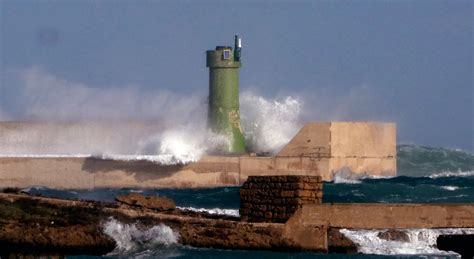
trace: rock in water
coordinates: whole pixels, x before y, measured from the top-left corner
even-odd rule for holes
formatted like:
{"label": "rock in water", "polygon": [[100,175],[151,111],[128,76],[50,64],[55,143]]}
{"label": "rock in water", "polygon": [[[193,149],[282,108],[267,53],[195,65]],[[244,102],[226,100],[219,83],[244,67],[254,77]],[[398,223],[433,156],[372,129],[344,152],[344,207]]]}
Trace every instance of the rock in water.
{"label": "rock in water", "polygon": [[174,201],[170,199],[165,197],[151,196],[145,196],[135,193],[129,193],[129,194],[116,197],[115,199],[120,203],[130,205],[128,206],[133,206],[146,208],[154,210],[161,211],[173,210],[177,207]]}
{"label": "rock in water", "polygon": [[474,258],[474,234],[466,234],[464,235],[440,235],[437,239],[437,248],[441,250],[448,251],[453,251],[461,255],[462,259],[467,258]]}

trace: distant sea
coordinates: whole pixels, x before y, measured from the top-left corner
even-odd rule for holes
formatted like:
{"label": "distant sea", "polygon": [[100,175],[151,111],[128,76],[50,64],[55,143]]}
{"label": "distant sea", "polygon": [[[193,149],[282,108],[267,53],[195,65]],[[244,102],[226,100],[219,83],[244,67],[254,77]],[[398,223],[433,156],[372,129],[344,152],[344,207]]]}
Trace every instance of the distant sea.
{"label": "distant sea", "polygon": [[[441,148],[426,147],[414,145],[398,145],[397,152],[398,177],[389,178],[356,178],[340,173],[333,182],[324,183],[323,203],[346,203],[350,202],[365,203],[474,203],[474,155],[464,151]],[[152,230],[140,230],[131,225],[125,225],[115,220],[107,223],[108,232],[119,244],[116,250],[105,258],[129,257],[140,258],[156,257],[175,258],[183,257],[202,258],[310,258],[318,257],[335,258],[456,258],[456,254],[450,254],[437,250],[433,243],[438,235],[444,233],[461,233],[459,229],[447,229],[423,231],[415,229],[406,230],[410,238],[410,242],[383,241],[377,238],[373,231],[345,231],[346,235],[358,244],[360,254],[346,255],[340,254],[292,253],[265,251],[245,251],[187,247],[176,244],[171,233],[167,233],[165,228],[156,228]],[[115,196],[132,192],[137,192],[147,195],[157,195],[169,197],[175,200],[178,206],[192,210],[206,210],[212,213],[220,213],[238,215],[238,209],[240,204],[238,187],[213,188],[209,189],[158,189],[152,190],[130,189],[58,190],[41,187],[27,188],[30,193],[53,197],[107,201],[113,201]],[[87,256],[76,256],[71,258],[94,258]],[[469,233],[474,233],[474,229],[468,229]]]}

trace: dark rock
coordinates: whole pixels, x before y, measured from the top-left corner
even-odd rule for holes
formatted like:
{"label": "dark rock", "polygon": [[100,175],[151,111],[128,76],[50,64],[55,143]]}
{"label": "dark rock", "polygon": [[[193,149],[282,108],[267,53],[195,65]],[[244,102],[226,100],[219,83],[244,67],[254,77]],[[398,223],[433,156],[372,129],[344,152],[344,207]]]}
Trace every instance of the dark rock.
{"label": "dark rock", "polygon": [[340,229],[336,228],[329,228],[328,233],[328,249],[330,253],[357,253],[357,247],[355,243],[345,236],[340,232]]}
{"label": "dark rock", "polygon": [[161,211],[173,210],[176,209],[176,205],[174,201],[170,199],[165,197],[151,196],[145,196],[135,193],[129,193],[129,194],[116,197],[116,201],[127,205],[141,207]]}
{"label": "dark rock", "polygon": [[440,235],[437,239],[437,248],[441,250],[448,251],[453,251],[460,254],[464,258],[474,258],[474,235],[470,234],[471,235]]}
{"label": "dark rock", "polygon": [[5,188],[1,191],[4,193],[20,193],[21,191],[21,189],[14,187],[9,187]]}
{"label": "dark rock", "polygon": [[391,229],[384,232],[379,232],[378,235],[379,238],[390,241],[409,242],[410,240],[408,235],[406,232],[398,230]]}

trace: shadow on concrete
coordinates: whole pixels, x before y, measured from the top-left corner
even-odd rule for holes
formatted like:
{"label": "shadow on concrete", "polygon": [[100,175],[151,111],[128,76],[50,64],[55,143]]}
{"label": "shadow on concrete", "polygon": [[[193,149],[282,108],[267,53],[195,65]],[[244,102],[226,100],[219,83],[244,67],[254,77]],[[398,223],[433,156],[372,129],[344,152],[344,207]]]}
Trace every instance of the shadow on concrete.
{"label": "shadow on concrete", "polygon": [[92,158],[86,158],[82,166],[82,170],[91,173],[95,173],[117,171],[121,171],[130,174],[135,174],[135,178],[139,181],[143,181],[152,179],[156,179],[168,177],[183,169],[187,165],[163,165],[159,164],[149,161],[144,160],[136,161],[121,161],[105,159],[96,158],[90,157]]}

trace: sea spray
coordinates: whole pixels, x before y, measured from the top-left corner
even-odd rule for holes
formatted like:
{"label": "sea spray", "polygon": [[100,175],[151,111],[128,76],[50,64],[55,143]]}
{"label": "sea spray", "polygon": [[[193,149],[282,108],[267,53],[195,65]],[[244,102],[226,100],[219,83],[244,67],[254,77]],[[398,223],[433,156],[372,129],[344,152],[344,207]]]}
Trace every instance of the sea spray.
{"label": "sea spray", "polygon": [[250,91],[246,91],[241,94],[240,100],[241,106],[241,117],[243,132],[246,139],[249,150],[253,152],[275,154],[286,144],[293,138],[301,126],[299,119],[303,104],[299,99],[290,96],[280,99],[267,99],[257,95]]}
{"label": "sea spray", "polygon": [[[288,96],[283,100],[269,100],[259,96],[255,95],[250,92],[244,92],[241,97],[242,107],[249,107],[247,108],[242,108],[242,126],[249,150],[254,152],[275,154],[294,136],[300,127],[298,120],[302,105],[299,100]],[[206,123],[200,122],[194,122],[184,126],[168,129],[151,137],[142,140],[139,144],[139,149],[135,155],[114,155],[104,154],[100,156],[102,158],[120,160],[146,160],[165,165],[184,164],[197,161],[205,154],[215,153],[229,145],[229,140],[226,136],[216,134],[207,129]]]}
{"label": "sea spray", "polygon": [[145,229],[140,229],[134,224],[125,224],[111,217],[104,224],[103,229],[104,233],[111,237],[116,243],[116,249],[111,253],[116,254],[121,254],[134,251],[146,247],[150,248],[160,246],[167,246],[177,244],[179,237],[171,228],[163,224],[161,224]]}
{"label": "sea spray", "polygon": [[436,240],[439,235],[454,234],[474,234],[474,228],[468,228],[464,229],[410,229],[400,230],[407,234],[409,241],[402,241],[386,240],[379,237],[379,233],[384,232],[383,230],[353,230],[343,229],[339,231],[354,242],[358,247],[358,252],[366,254],[391,255],[414,255],[418,254],[427,255],[439,255],[456,254],[438,250],[436,247]]}
{"label": "sea spray", "polygon": [[174,129],[169,129],[159,134],[144,140],[139,143],[140,149],[138,152],[139,155],[145,155],[147,158],[164,165],[183,164],[196,161],[201,158],[204,154],[215,152],[224,148],[229,145],[229,138],[224,135],[215,134],[202,125],[190,125]]}

